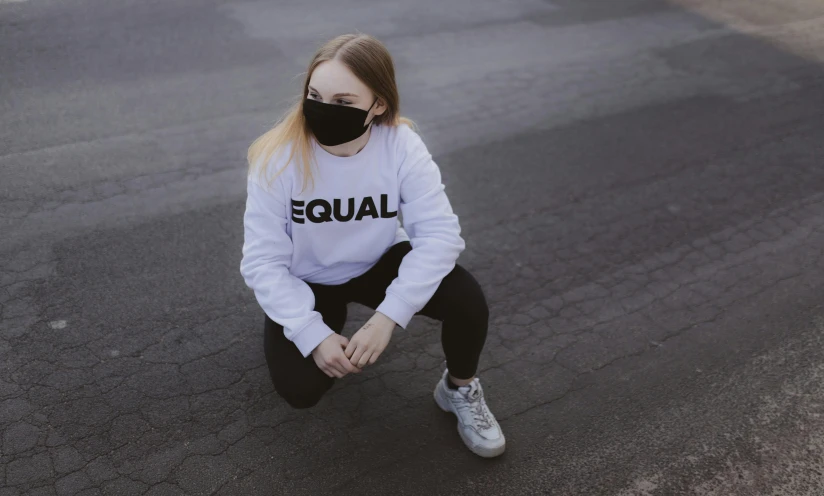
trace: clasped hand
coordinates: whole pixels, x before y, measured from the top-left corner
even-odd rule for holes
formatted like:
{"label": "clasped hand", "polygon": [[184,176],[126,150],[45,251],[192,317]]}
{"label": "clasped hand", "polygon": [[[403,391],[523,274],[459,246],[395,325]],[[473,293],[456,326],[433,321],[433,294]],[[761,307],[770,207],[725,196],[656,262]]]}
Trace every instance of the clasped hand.
{"label": "clasped hand", "polygon": [[367,365],[374,364],[389,343],[396,323],[381,313],[377,312],[352,336],[351,340],[338,334],[332,334],[313,350],[312,355],[319,368],[330,377],[341,378],[350,373],[358,373]]}

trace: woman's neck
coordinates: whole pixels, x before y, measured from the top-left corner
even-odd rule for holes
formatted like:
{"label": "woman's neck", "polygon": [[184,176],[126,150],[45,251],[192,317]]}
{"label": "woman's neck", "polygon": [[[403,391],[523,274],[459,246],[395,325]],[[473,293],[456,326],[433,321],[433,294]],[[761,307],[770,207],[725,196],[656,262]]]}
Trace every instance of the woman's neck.
{"label": "woman's neck", "polygon": [[332,146],[326,146],[319,143],[322,148],[331,154],[340,157],[350,157],[355,155],[361,151],[365,147],[369,140],[371,132],[371,123],[366,132],[358,138],[352,141],[340,145]]}

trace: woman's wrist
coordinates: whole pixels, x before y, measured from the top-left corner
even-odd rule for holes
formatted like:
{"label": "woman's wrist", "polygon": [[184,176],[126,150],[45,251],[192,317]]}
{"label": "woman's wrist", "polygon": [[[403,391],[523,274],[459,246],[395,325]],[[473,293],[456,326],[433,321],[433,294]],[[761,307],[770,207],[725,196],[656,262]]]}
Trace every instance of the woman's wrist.
{"label": "woman's wrist", "polygon": [[396,325],[397,326],[396,322],[386,315],[376,310],[375,314],[377,317],[384,321],[387,325],[391,324],[391,327],[393,331]]}

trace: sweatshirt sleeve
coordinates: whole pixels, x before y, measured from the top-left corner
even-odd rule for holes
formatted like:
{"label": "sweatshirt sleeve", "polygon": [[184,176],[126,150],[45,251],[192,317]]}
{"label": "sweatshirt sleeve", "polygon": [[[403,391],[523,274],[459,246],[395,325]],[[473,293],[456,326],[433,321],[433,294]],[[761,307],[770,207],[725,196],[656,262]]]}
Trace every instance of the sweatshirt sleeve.
{"label": "sweatshirt sleeve", "polygon": [[461,236],[458,217],[454,214],[443,185],[439,168],[418,135],[403,124],[399,129],[399,153],[400,207],[404,227],[409,235],[412,249],[402,260],[398,276],[388,287],[385,298],[377,310],[390,318],[402,327],[406,327],[413,316],[425,306],[438,288],[442,280],[454,269],[457,259],[466,246]]}
{"label": "sweatshirt sleeve", "polygon": [[314,310],[315,300],[312,290],[305,282],[290,273],[293,248],[292,241],[286,231],[289,197],[284,193],[279,176],[267,190],[262,187],[251,176],[247,183],[247,200],[244,218],[244,237],[243,254],[240,269],[247,285],[253,290],[259,304],[270,319],[284,327],[285,337],[293,342],[304,357],[308,356],[317,346],[333,332],[323,321],[321,315]]}

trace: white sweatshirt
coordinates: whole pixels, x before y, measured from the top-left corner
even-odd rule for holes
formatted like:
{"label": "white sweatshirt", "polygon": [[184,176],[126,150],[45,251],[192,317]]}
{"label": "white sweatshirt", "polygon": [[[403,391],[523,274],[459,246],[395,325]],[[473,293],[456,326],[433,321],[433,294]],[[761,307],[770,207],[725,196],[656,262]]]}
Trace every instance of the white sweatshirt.
{"label": "white sweatshirt", "polygon": [[[240,270],[248,286],[253,289],[258,302],[270,319],[284,327],[285,336],[306,356],[333,332],[314,309],[314,295],[306,282],[337,286],[368,271],[391,246],[400,241],[410,240],[413,248],[402,260],[398,276],[386,290],[386,296],[377,310],[405,328],[413,315],[425,306],[445,276],[451,272],[465,246],[457,218],[444,191],[439,169],[419,136],[406,125],[396,127],[374,125],[367,146],[352,157],[335,157],[313,142],[317,165],[313,186],[302,192],[302,177],[293,164],[289,164],[283,173],[272,179],[284,164],[274,161],[267,169],[270,178],[260,179],[257,173],[250,174],[244,224],[245,239]],[[399,221],[398,210],[403,218],[403,226]]]}

